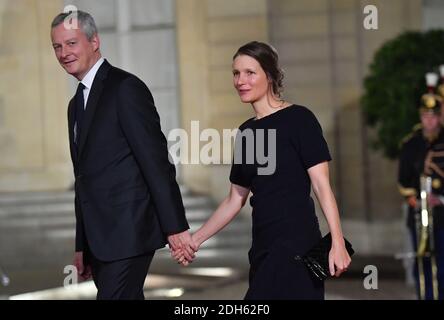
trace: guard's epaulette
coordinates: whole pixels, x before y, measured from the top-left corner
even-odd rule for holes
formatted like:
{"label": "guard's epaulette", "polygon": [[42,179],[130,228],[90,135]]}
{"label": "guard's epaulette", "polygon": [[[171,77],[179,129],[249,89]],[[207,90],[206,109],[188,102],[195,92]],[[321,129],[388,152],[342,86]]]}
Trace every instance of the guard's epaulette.
{"label": "guard's epaulette", "polygon": [[412,129],[412,132],[416,132],[422,130],[423,126],[422,128],[422,123],[418,123],[414,125]]}
{"label": "guard's epaulette", "polygon": [[406,136],[402,138],[399,145],[400,145],[400,147],[402,146],[409,141],[415,136],[414,132],[411,132],[406,135]]}
{"label": "guard's epaulette", "polygon": [[404,138],[403,137],[399,143],[400,148],[401,147],[407,142],[418,135],[422,135],[422,124],[423,123],[419,122],[412,127],[412,131],[410,131]]}
{"label": "guard's epaulette", "polygon": [[421,123],[416,123],[412,128],[411,132],[409,133],[401,139],[400,144],[401,147],[403,145],[419,134],[422,134],[422,128],[423,128]]}

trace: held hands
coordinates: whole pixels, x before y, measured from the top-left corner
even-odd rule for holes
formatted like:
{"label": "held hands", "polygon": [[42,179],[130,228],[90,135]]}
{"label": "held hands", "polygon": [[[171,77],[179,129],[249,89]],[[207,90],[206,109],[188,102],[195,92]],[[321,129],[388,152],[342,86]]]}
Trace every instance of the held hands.
{"label": "held hands", "polygon": [[180,264],[186,266],[193,261],[195,257],[195,253],[198,249],[198,247],[194,241],[191,235],[188,231],[185,231],[180,233],[168,236],[168,240],[170,248],[171,256]]}
{"label": "held hands", "polygon": [[348,268],[351,262],[351,259],[345,247],[345,243],[337,243],[333,242],[332,247],[329,253],[329,268],[331,276],[339,277],[343,272],[347,271]]}

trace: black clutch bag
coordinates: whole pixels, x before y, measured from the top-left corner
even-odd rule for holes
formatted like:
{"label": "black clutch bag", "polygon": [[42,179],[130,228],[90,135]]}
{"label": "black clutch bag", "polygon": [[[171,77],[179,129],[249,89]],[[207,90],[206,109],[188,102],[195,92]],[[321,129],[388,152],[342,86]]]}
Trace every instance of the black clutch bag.
{"label": "black clutch bag", "polygon": [[[303,256],[295,256],[295,260],[301,260],[307,267],[316,278],[320,280],[324,280],[330,275],[329,268],[329,253],[331,249],[332,242],[330,233],[328,233],[312,248]],[[344,238],[346,250],[351,257],[354,253],[354,251],[351,244],[348,240]]]}

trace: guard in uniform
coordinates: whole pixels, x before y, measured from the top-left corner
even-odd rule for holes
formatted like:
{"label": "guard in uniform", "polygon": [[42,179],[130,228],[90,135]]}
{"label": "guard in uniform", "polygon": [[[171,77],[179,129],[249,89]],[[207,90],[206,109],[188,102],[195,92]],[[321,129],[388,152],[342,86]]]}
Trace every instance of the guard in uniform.
{"label": "guard in uniform", "polygon": [[[439,73],[440,75],[439,80],[439,84],[436,88],[436,91],[438,95],[442,98],[444,98],[444,65],[440,65],[439,68]],[[441,125],[444,126],[444,102],[441,106],[441,118],[440,116]]]}
{"label": "guard in uniform", "polygon": [[[414,271],[414,275],[419,299],[444,299],[444,130],[440,122],[442,98],[434,93],[428,92],[422,96],[419,110],[421,122],[421,126],[416,126],[412,133],[403,140],[400,154],[398,180],[400,193],[404,196],[409,208],[407,222],[416,255]],[[420,181],[429,181],[429,186],[425,200],[421,201],[421,191],[425,191],[424,184]],[[424,213],[424,208],[430,211],[428,221]],[[424,248],[424,243],[428,244]]]}

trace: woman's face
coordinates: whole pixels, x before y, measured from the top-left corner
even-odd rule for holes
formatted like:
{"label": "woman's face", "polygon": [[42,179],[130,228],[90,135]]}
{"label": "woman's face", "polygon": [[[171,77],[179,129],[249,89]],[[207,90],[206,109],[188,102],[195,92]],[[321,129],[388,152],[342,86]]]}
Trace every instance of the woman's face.
{"label": "woman's face", "polygon": [[267,96],[269,89],[269,81],[264,71],[257,60],[247,55],[238,55],[233,62],[233,83],[239,95],[242,102],[247,103],[253,103]]}

